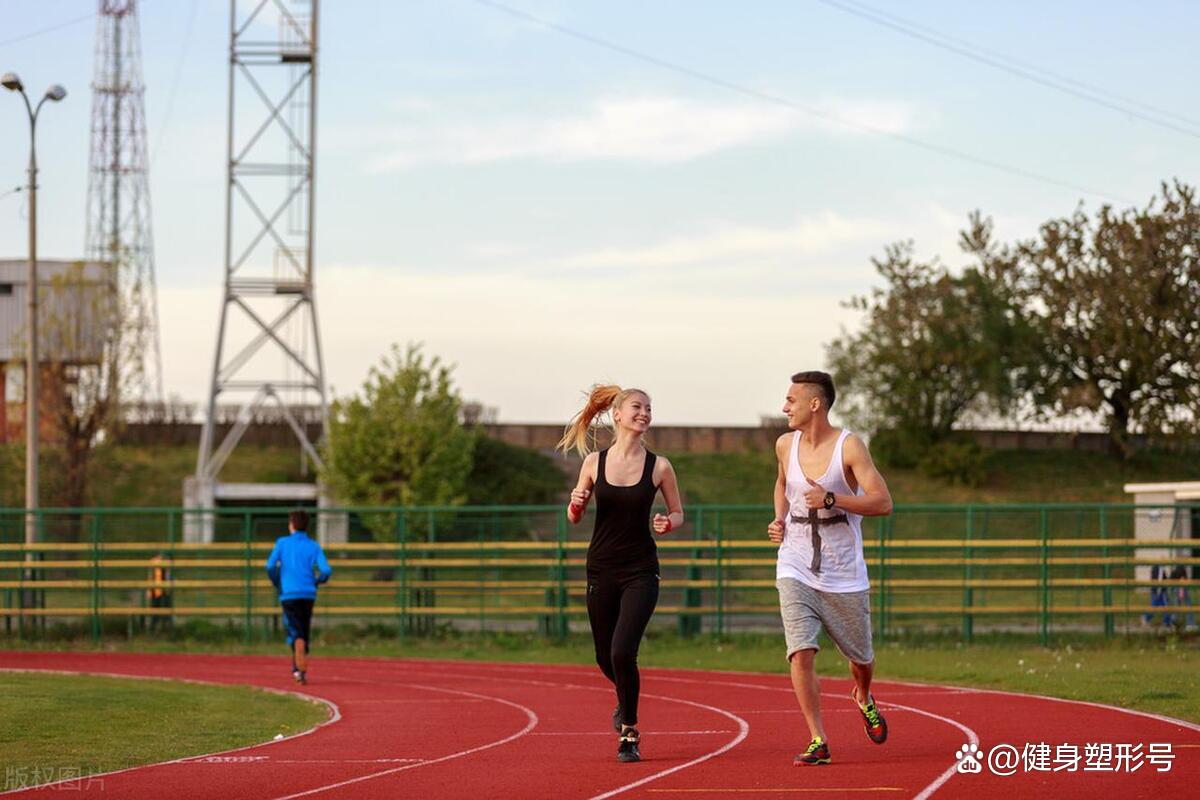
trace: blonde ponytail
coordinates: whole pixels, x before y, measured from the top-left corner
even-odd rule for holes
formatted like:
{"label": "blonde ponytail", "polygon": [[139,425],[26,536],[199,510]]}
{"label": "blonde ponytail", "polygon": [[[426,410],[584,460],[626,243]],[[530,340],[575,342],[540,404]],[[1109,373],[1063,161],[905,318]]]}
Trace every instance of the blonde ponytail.
{"label": "blonde ponytail", "polygon": [[574,448],[581,456],[586,456],[589,451],[589,431],[595,419],[613,407],[618,407],[630,395],[636,393],[649,397],[643,390],[634,388],[624,389],[614,384],[598,385],[591,387],[585,407],[572,418],[557,446],[565,453]]}

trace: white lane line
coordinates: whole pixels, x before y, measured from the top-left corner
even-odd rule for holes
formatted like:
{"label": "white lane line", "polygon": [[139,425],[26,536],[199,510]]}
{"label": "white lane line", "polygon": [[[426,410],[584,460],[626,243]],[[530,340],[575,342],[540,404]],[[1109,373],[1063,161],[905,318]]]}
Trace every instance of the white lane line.
{"label": "white lane line", "polygon": [[[254,689],[280,695],[300,697],[311,702],[323,704],[329,709],[330,718],[307,730],[278,739],[267,741],[238,748],[194,756],[188,756],[161,762],[140,765],[20,788],[9,791],[0,791],[0,795],[11,794],[50,787],[70,781],[77,782],[82,779],[97,779],[142,769],[187,763],[199,759],[225,753],[235,753],[254,748],[263,747],[297,739],[341,720],[340,708],[331,700],[300,692],[253,685],[249,687]],[[43,673],[63,675],[76,675],[125,679],[175,682],[207,686],[231,687],[245,684],[219,683],[193,679],[104,672],[25,668],[0,668],[0,672],[15,673]]]}
{"label": "white lane line", "polygon": [[[1097,703],[998,690],[978,689],[970,687],[933,685],[893,680],[885,680],[880,683],[916,687],[927,692],[932,696],[977,693],[982,693],[1026,697],[1034,699],[1091,706],[1141,716],[1192,730],[1200,730],[1200,726],[1170,717]],[[954,720],[924,710],[885,701],[881,701],[881,706],[888,706],[928,716],[958,728],[972,741],[978,744],[978,734]],[[757,690],[790,692],[790,688],[735,681],[720,681],[722,685]],[[951,767],[923,790],[919,797],[928,798],[951,778],[956,767]],[[685,678],[666,675],[655,675],[655,680],[711,685],[717,681]],[[504,671],[535,671],[547,667],[558,668],[554,665],[502,665]],[[526,679],[519,682],[549,686],[561,684]],[[473,679],[480,678],[480,673],[470,674],[459,674],[455,676]],[[846,699],[840,694],[823,693],[823,696]],[[498,678],[495,673],[503,670],[481,670]],[[739,673],[751,677],[763,677],[755,673]],[[591,670],[579,669],[581,675],[591,674]],[[597,689],[598,687],[576,686],[582,689]],[[504,680],[517,681],[512,678],[500,678]],[[771,713],[767,712],[747,712],[752,713]]]}
{"label": "white lane line", "polygon": [[375,759],[271,759],[271,764],[284,763],[300,764],[317,763],[337,763],[341,764],[350,763],[356,764],[373,763],[422,763],[426,759],[414,758],[379,758]]}
{"label": "white lane line", "polygon": [[[747,721],[727,710],[680,698],[642,692],[642,697],[684,704],[720,714],[734,721],[738,726],[738,735],[719,748],[679,765],[654,773],[639,780],[592,797],[590,800],[602,800],[696,765],[727,752],[742,742],[748,735],[750,727]],[[491,675],[492,678],[509,682],[560,688],[567,688],[610,693],[611,689],[604,687],[565,683],[557,683],[533,679]],[[442,671],[437,673],[439,677],[465,677],[477,681],[481,677],[477,674],[458,674]]]}
{"label": "white lane line", "polygon": [[[932,712],[888,700],[880,700],[880,705],[911,712],[954,726],[967,736],[967,741],[974,745],[979,746],[979,735],[970,728],[959,722]],[[665,678],[665,680],[672,680],[689,684],[718,684],[743,688],[757,688],[791,693],[791,687],[779,686],[763,686],[759,684],[747,684],[741,681],[705,681],[688,678]],[[958,770],[958,762],[955,762],[931,783],[914,796],[913,800],[926,800],[952,778]],[[821,698],[851,699],[847,694],[835,694],[828,692],[821,692]],[[836,709],[821,709],[821,715]],[[664,680],[664,676],[659,675],[658,680]],[[857,709],[845,709],[852,711]]]}
{"label": "white lane line", "polygon": [[[1004,696],[1012,696],[1063,703],[1088,706],[1143,717],[1170,724],[1194,731],[1200,732],[1200,724],[1158,714],[1101,703],[1002,690],[985,689],[969,687],[947,686],[946,688],[962,693],[981,694],[998,694]],[[889,680],[884,682],[910,686],[929,687],[929,685],[911,682]]]}
{"label": "white lane line", "polygon": [[[945,723],[959,729],[967,736],[968,742],[978,745],[979,739],[975,731],[957,721],[926,710],[889,701],[880,700],[881,706],[899,709],[919,714]],[[778,686],[773,687],[741,682],[679,678],[656,676],[660,680],[671,680],[684,683],[699,683],[707,685],[718,684],[741,688],[782,691],[792,693],[791,688]],[[926,800],[952,777],[956,774],[957,762],[942,773],[930,784],[915,796],[914,800]],[[822,692],[821,697],[849,700],[848,695],[838,695]],[[824,708],[821,713],[827,713]]]}
{"label": "white lane line", "polygon": [[435,698],[433,699],[363,699],[343,700],[343,705],[356,704],[367,704],[371,705],[390,704],[432,704],[447,703],[460,704],[479,703],[488,702],[482,699],[466,698],[453,698],[449,699]]}
{"label": "white lane line", "polygon": [[527,716],[527,724],[519,731],[501,739],[444,756],[368,774],[277,798],[276,800],[291,800],[393,774],[410,769],[444,762],[500,746],[516,739],[531,731],[540,722],[537,714],[527,707],[501,698],[470,692],[413,684],[402,684],[406,687],[484,699],[512,707],[521,711]]}
{"label": "white lane line", "polygon": [[[697,730],[675,731],[663,731],[653,730],[654,737],[669,735],[699,735],[730,734],[735,732],[730,730]],[[536,736],[597,736],[612,737],[615,732],[599,731],[583,731],[579,732],[534,732],[529,735]]]}
{"label": "white lane line", "polygon": [[[741,714],[792,714],[799,715],[803,713],[800,709],[765,710],[740,711]],[[832,713],[847,713],[856,712],[858,709],[850,708],[822,708],[821,711],[822,716]],[[880,706],[885,706],[889,704],[879,701]],[[832,697],[832,695],[824,694],[823,697]]]}
{"label": "white lane line", "polygon": [[[766,686],[740,681],[700,680],[693,678],[677,678],[665,675],[655,675],[653,680],[665,680],[677,682],[681,684],[700,684],[708,686],[717,685],[741,688],[756,688],[756,690],[792,693],[791,686]],[[922,715],[947,724],[958,729],[967,736],[967,741],[978,746],[979,742],[979,735],[970,728],[959,722],[932,712],[899,703],[885,702],[881,700],[880,704]],[[959,763],[954,763],[931,783],[922,790],[913,800],[926,800],[955,775]],[[640,785],[645,781],[641,781],[607,794],[598,795],[591,800],[598,800]],[[851,699],[847,694],[835,694],[828,692],[822,692],[821,697],[845,700]],[[660,774],[651,776],[647,780],[667,774],[667,771]]]}
{"label": "white lane line", "polygon": [[647,693],[643,693],[644,697],[671,701],[681,703],[720,714],[736,722],[739,729],[737,736],[719,748],[679,765],[663,770],[607,792],[593,796],[590,800],[603,800],[696,765],[716,757],[732,749],[747,738],[750,728],[749,723],[737,715],[722,708],[682,699]]}
{"label": "white lane line", "polygon": [[[909,706],[889,702],[887,705],[922,715],[944,722],[957,728],[967,736],[969,743],[978,746],[980,739],[974,730],[956,720],[921,709]],[[955,762],[919,793],[914,796],[914,800],[926,800],[957,773],[957,762]],[[954,761],[953,756],[947,755],[948,759]]]}
{"label": "white lane line", "polygon": [[365,759],[281,759],[268,756],[210,756],[188,763],[195,764],[219,764],[223,765],[236,764],[262,764],[268,761],[272,764],[289,763],[384,763],[410,763],[421,762],[426,759],[414,758],[387,758]]}

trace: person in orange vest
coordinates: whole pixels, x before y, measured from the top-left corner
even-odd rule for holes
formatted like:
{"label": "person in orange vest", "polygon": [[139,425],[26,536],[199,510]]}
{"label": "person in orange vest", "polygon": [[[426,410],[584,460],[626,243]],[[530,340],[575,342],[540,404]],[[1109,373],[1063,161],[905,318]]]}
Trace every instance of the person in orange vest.
{"label": "person in orange vest", "polygon": [[[172,602],[170,591],[170,577],[167,562],[162,553],[158,553],[151,558],[150,585],[146,592],[150,608],[171,608]],[[161,626],[168,626],[170,622],[169,616],[155,614],[151,618],[150,627],[152,631]]]}

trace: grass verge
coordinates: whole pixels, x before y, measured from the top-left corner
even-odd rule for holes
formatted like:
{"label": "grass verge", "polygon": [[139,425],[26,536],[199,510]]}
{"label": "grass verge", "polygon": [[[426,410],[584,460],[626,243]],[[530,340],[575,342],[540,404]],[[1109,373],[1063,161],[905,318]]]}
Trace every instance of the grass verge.
{"label": "grass verge", "polygon": [[88,775],[194,755],[221,751],[271,740],[277,734],[289,735],[303,731],[329,718],[325,705],[242,686],[214,686],[168,681],[49,674],[0,672],[0,762],[0,773],[5,777],[0,792],[60,780],[70,780],[63,788],[97,788],[103,777],[87,780]]}

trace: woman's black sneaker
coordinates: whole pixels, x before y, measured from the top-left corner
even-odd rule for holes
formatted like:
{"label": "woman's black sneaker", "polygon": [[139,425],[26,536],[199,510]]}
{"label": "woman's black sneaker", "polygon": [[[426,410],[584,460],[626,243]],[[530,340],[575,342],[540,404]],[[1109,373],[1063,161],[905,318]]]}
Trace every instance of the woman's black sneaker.
{"label": "woman's black sneaker", "polygon": [[620,762],[636,762],[641,760],[639,747],[640,741],[640,734],[635,728],[629,728],[622,733],[619,739],[619,745],[617,759]]}

